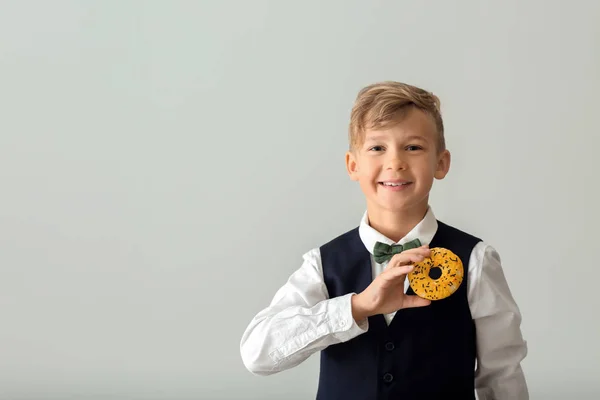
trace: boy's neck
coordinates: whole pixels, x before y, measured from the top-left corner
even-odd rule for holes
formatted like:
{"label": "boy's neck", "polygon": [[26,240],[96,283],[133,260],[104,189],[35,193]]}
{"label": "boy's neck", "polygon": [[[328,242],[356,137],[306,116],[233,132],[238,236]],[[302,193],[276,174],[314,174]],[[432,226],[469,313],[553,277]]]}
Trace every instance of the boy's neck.
{"label": "boy's neck", "polygon": [[374,229],[395,242],[399,241],[409,233],[415,226],[421,222],[427,213],[429,207],[427,205],[407,210],[397,211],[382,210],[371,207],[367,207],[367,213],[369,225]]}

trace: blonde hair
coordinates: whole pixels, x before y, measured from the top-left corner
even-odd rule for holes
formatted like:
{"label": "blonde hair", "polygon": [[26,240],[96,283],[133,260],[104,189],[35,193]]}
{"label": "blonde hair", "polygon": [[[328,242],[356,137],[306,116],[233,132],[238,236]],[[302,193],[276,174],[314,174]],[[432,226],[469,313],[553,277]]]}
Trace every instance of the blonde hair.
{"label": "blonde hair", "polygon": [[423,89],[405,83],[386,81],[367,86],[360,90],[358,94],[351,112],[349,128],[349,140],[350,150],[355,149],[362,144],[366,129],[383,129],[399,121],[410,108],[416,108],[424,112],[433,118],[438,132],[438,139],[437,146],[439,151],[445,150],[444,128],[440,110],[440,101],[437,96]]}

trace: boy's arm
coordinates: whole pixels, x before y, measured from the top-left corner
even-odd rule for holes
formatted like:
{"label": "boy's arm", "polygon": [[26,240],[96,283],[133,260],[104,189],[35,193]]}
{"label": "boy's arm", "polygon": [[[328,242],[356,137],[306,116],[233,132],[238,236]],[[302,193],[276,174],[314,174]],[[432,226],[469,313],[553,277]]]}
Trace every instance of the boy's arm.
{"label": "boy's arm", "polygon": [[475,378],[475,386],[479,400],[528,400],[529,396],[526,381],[521,366],[521,362],[527,354],[527,342],[523,339],[520,327],[521,323],[521,315],[518,307],[513,298],[503,272],[499,255],[493,247],[480,242],[473,255],[474,259],[473,267],[478,267],[473,276],[475,283],[470,293],[472,308],[472,316],[475,322],[477,335],[477,368]]}
{"label": "boy's arm", "polygon": [[270,375],[298,365],[314,353],[323,349],[332,344],[347,341],[365,332],[368,328],[368,320],[364,320],[359,326],[354,320],[352,315],[351,300],[352,294],[330,299],[323,278],[319,248],[305,254],[302,266],[292,274],[286,283],[278,290],[269,306],[258,313],[252,320],[242,336],[240,350],[244,364],[249,371],[257,375]]}

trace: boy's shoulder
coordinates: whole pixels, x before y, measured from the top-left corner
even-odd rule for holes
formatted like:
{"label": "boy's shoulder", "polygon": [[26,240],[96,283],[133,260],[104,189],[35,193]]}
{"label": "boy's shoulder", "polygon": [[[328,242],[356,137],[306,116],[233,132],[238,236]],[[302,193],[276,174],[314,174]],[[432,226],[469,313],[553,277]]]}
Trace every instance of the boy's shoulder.
{"label": "boy's shoulder", "polygon": [[339,245],[346,244],[351,244],[357,240],[360,241],[359,228],[358,226],[337,235],[319,246],[320,249],[325,249]]}
{"label": "boy's shoulder", "polygon": [[438,219],[437,220],[438,227],[436,233],[442,231],[446,234],[455,237],[462,237],[471,241],[475,241],[478,242],[483,240],[474,234],[450,224],[444,222]]}
{"label": "boy's shoulder", "polygon": [[[311,249],[308,255],[314,255],[318,254],[320,258],[324,252],[334,252],[343,248],[356,250],[365,248],[359,233],[360,226],[356,226],[337,235],[332,238],[327,240],[316,247]],[[453,225],[436,218],[437,228],[434,236],[441,236],[454,239],[464,243],[469,243],[473,246],[479,243],[485,244],[483,240],[475,234],[457,225]]]}
{"label": "boy's shoulder", "polygon": [[[461,237],[475,241],[481,241],[483,240],[474,234],[455,225],[452,225],[436,218],[437,225],[436,234],[442,231],[445,235],[449,235],[455,237]],[[319,246],[320,247],[327,247],[356,240],[360,238],[359,233],[359,228],[358,226],[337,235]]]}

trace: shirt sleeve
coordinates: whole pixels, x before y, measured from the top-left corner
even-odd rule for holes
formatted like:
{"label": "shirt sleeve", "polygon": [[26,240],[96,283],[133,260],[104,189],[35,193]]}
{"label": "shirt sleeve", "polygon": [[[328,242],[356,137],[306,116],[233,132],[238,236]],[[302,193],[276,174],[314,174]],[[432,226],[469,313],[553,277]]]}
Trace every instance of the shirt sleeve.
{"label": "shirt sleeve", "polygon": [[324,282],[320,257],[320,252],[318,248],[305,253],[301,267],[292,274],[287,281],[276,293],[269,306],[258,313],[252,320],[243,334],[240,345],[240,350],[243,362],[246,368],[255,375],[270,375],[293,367],[301,363],[314,353],[323,349],[330,345],[347,341],[367,331],[368,327],[368,319],[358,325],[352,317],[351,300],[353,293],[330,299]]}
{"label": "shirt sleeve", "polygon": [[520,327],[522,318],[518,307],[512,295],[503,271],[499,254],[493,247],[480,242],[473,251],[469,275],[473,282],[469,290],[469,299],[471,306],[471,312],[475,323],[477,335],[477,367],[475,373],[475,384],[478,400],[529,400],[529,394],[521,363],[527,354],[527,344],[522,335]]}

